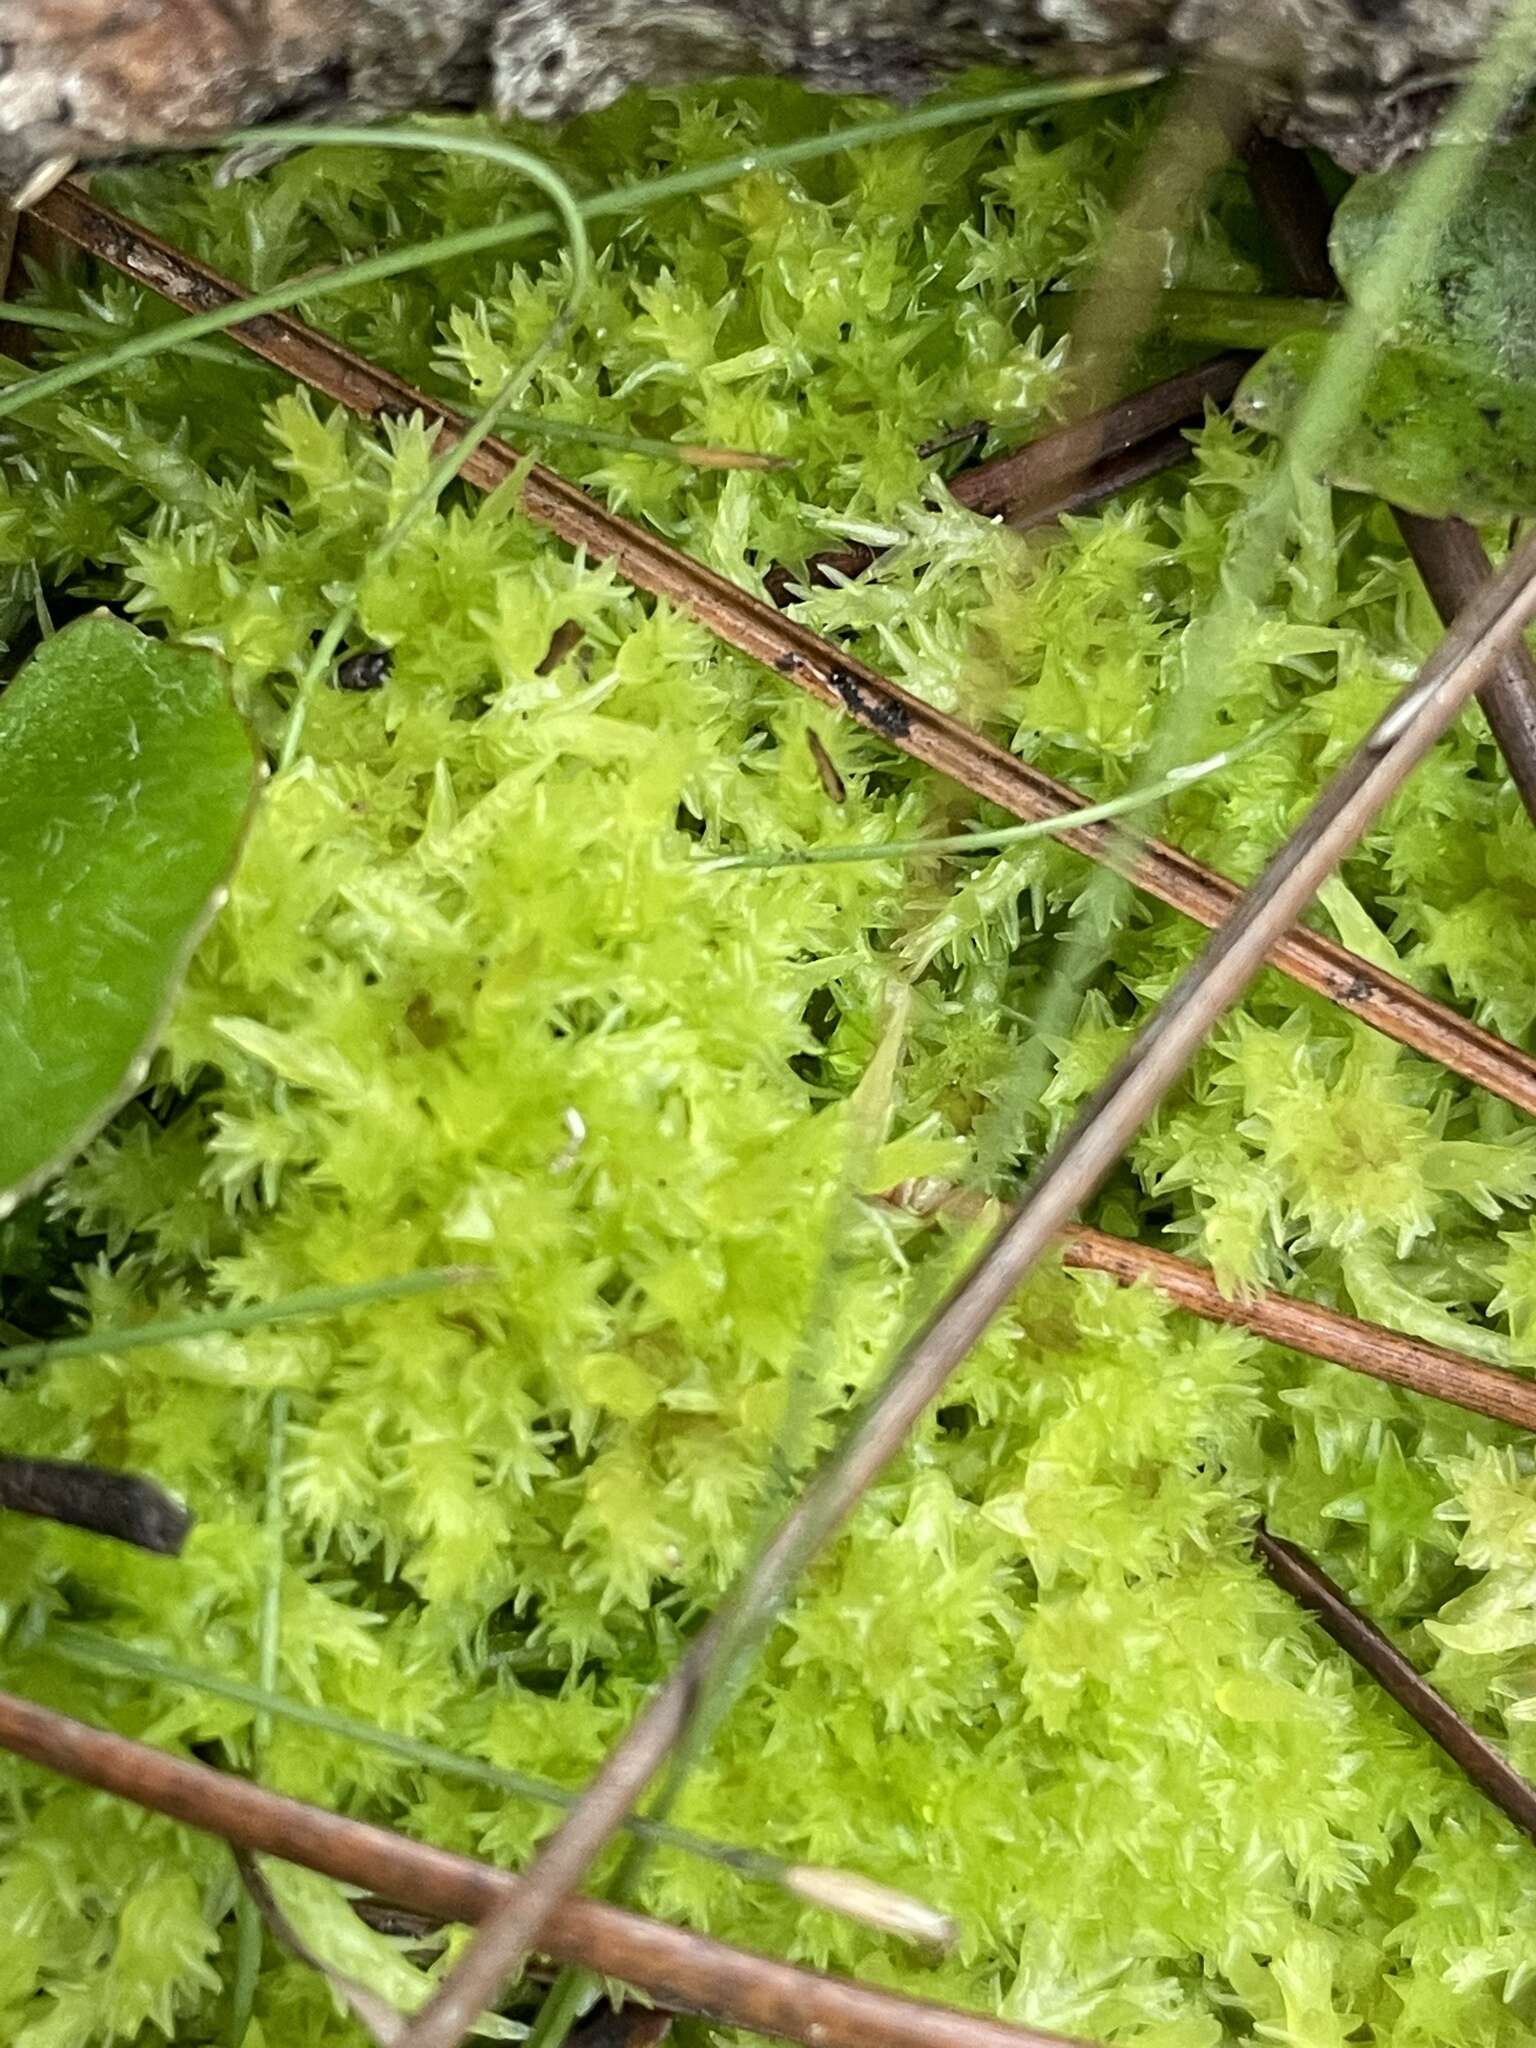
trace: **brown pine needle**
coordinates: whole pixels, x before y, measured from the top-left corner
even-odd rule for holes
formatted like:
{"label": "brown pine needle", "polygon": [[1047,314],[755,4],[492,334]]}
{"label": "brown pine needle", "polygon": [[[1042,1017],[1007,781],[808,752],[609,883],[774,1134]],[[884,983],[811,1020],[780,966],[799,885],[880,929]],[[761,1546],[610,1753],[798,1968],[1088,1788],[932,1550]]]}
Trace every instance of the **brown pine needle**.
{"label": "brown pine needle", "polygon": [[[523,1895],[527,1881],[490,1865],[276,1794],[237,1777],[98,1729],[12,1695],[0,1693],[0,1747],[74,1780],[189,1825],[251,1855],[270,1855],[308,1868],[435,1920],[476,1924]],[[568,1898],[549,1917],[540,1946],[558,1962],[583,1965],[640,1990],[658,2003],[728,2026],[817,2048],[1087,2048],[1057,2036],[896,1994],[788,1964],[600,1902]]]}
{"label": "brown pine needle", "polygon": [[1097,1192],[1141,1126],[1177,1083],[1218,1019],[1243,996],[1269,951],[1486,677],[1507,644],[1536,615],[1536,539],[1533,534],[1478,596],[1418,676],[1381,718],[1185,974],[1034,1178],[1020,1203],[921,1329],[899,1352],[884,1381],[792,1507],[727,1600],[597,1770],[579,1804],[538,1850],[520,1896],[492,1917],[408,2031],[401,2048],[454,2048],[537,1941],[545,1919],[582,1880],[682,1735],[723,1651],[754,1636],[898,1451],[923,1413],[1082,1206]]}
{"label": "brown pine needle", "polygon": [[820,736],[813,728],[807,728],[808,747],[824,792],[831,801],[839,805],[846,801],[846,785],[842,776]]}
{"label": "brown pine needle", "polygon": [[[463,467],[466,480],[492,491],[522,470],[524,511],[595,560],[609,560],[634,586],[671,601],[726,643],[970,790],[1024,820],[1049,819],[1082,806],[1082,796],[907,693],[836,644],[821,638],[537,464],[522,466],[516,451],[493,438],[477,449]],[[1536,1114],[1536,1060],[1335,943],[1304,929],[1276,932],[1268,958],[1291,978],[1397,1041],[1526,1110]],[[450,437],[464,428],[458,414],[287,314],[265,314],[230,330],[233,339],[369,420],[418,411]],[[239,300],[240,288],[67,183],[42,202],[38,214],[54,232],[193,313]],[[1238,886],[1172,847],[1105,826],[1088,826],[1060,835],[1075,850],[1120,869],[1149,893],[1212,928],[1233,912],[1242,898]]]}
{"label": "brown pine needle", "polygon": [[[1314,297],[1334,296],[1339,289],[1329,253],[1330,210],[1325,192],[1305,155],[1262,139],[1250,147],[1248,162],[1254,192],[1299,290]],[[1492,565],[1476,529],[1458,518],[1428,518],[1393,507],[1398,529],[1443,622],[1449,626],[1492,573]],[[1536,663],[1522,642],[1513,644],[1478,693],[1478,700],[1528,814],[1536,823]]]}
{"label": "brown pine needle", "polygon": [[1254,1547],[1273,1580],[1315,1616],[1328,1635],[1390,1695],[1506,1817],[1531,1838],[1536,1840],[1536,1789],[1425,1680],[1382,1631],[1359,1610],[1319,1564],[1296,1545],[1272,1534],[1261,1520],[1253,1534]]}
{"label": "brown pine needle", "polygon": [[[1443,623],[1449,624],[1464,610],[1474,592],[1492,575],[1492,564],[1480,537],[1472,526],[1457,518],[1431,519],[1393,507],[1397,526]],[[1536,822],[1536,663],[1522,642],[1509,649],[1488,683],[1478,693],[1478,700],[1527,814]]]}
{"label": "brown pine needle", "polygon": [[[1288,1349],[1519,1428],[1536,1432],[1536,1382],[1444,1347],[1275,1290],[1262,1290],[1235,1298],[1223,1294],[1212,1270],[1195,1262],[1095,1228],[1075,1224],[1062,1233],[1058,1248],[1067,1268],[1102,1273],[1126,1287],[1144,1281],[1177,1306],[1203,1320],[1243,1330]],[[882,1200],[921,1216],[942,1209],[973,1220],[986,1212],[986,1197],[929,1183],[912,1183],[893,1189]]]}
{"label": "brown pine needle", "polygon": [[1236,1300],[1222,1294],[1210,1270],[1173,1255],[1084,1226],[1075,1226],[1064,1235],[1061,1254],[1067,1267],[1102,1272],[1127,1285],[1143,1279],[1182,1308],[1207,1321],[1243,1328],[1266,1340],[1362,1374],[1512,1425],[1536,1432],[1536,1382],[1445,1348],[1270,1289]]}
{"label": "brown pine needle", "polygon": [[1112,474],[1108,466],[1158,443],[1165,457],[1161,467],[1181,458],[1188,446],[1175,430],[1200,424],[1207,403],[1226,404],[1254,358],[1246,352],[1228,352],[1050,432],[1022,448],[961,472],[948,481],[951,495],[968,509],[1011,525],[1031,525],[1094,501],[1108,492],[1090,483],[1096,472]]}
{"label": "brown pine needle", "polygon": [[[1015,531],[1033,530],[1067,516],[1085,511],[1189,459],[1193,453],[1185,428],[1200,425],[1200,414],[1089,461],[1086,467],[1063,466],[1054,476],[1055,458],[1033,470],[1025,460],[1057,438],[1057,433],[1077,435],[1084,428],[1083,445],[1092,446],[1116,408],[1111,407],[1042,438],[1024,448],[957,474],[949,483],[951,494],[965,502],[961,487],[972,486],[979,498],[997,494],[996,516]],[[880,559],[880,551],[864,543],[811,555],[798,573],[778,563],[764,575],[764,588],[780,610],[794,604],[805,589],[833,587],[864,575]],[[1011,485],[998,474],[1019,464],[1019,497],[1008,496]],[[1162,387],[1151,387],[1139,396],[1149,398]]]}

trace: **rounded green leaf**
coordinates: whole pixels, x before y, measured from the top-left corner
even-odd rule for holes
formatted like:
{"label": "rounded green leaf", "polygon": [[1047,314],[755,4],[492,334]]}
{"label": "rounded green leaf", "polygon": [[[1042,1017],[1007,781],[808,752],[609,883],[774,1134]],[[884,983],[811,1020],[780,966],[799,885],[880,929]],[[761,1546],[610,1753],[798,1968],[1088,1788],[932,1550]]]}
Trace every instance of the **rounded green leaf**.
{"label": "rounded green leaf", "polygon": [[80,620],[48,640],[0,697],[0,1217],[73,1156],[143,1078],[158,1031],[196,942],[222,899],[262,773],[219,662],[210,654],[157,642],[107,614]]}
{"label": "rounded green leaf", "polygon": [[[1386,348],[1373,362],[1356,410],[1329,448],[1322,472],[1330,483],[1385,498],[1405,510],[1436,517],[1454,514],[1475,522],[1536,512],[1536,390],[1441,350],[1406,345]],[[1273,433],[1283,432],[1320,364],[1329,337],[1320,333],[1297,333],[1272,348],[1246,377],[1234,400],[1234,411],[1247,423]]]}
{"label": "rounded green leaf", "polygon": [[[1526,136],[1477,153],[1466,199],[1446,219],[1425,274],[1409,291],[1382,339],[1440,350],[1471,371],[1481,369],[1523,379],[1536,371],[1536,139]],[[1350,299],[1370,308],[1372,267],[1417,168],[1409,164],[1357,180],[1336,211],[1330,245],[1334,268]]]}

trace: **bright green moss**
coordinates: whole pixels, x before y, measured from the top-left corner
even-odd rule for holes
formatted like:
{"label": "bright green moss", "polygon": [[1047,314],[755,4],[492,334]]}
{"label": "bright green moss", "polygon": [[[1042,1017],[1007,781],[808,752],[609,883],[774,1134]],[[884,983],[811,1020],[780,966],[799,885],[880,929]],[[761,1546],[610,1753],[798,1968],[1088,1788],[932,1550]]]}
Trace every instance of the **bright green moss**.
{"label": "bright green moss", "polygon": [[[7,1444],[145,1468],[188,1496],[200,1526],[177,1565],[16,1520],[4,1532],[5,1684],[152,1739],[250,1762],[248,1710],[80,1670],[48,1655],[48,1623],[65,1615],[190,1662],[255,1673],[267,1396],[291,1395],[281,1679],[296,1694],[575,1784],[742,1563],[793,1374],[808,1361],[818,1446],[960,1248],[860,1196],[917,1175],[1004,1187],[1089,1090],[1196,943],[1191,929],[1047,843],[985,862],[701,875],[693,851],[889,837],[980,822],[982,808],[529,528],[508,492],[425,521],[361,597],[365,636],[395,653],[384,690],[316,698],[299,769],[272,787],[229,908],[196,962],[151,1095],[0,1236],[5,1316],[118,1324],[210,1296],[260,1299],[467,1256],[499,1267],[492,1290],[50,1370],[0,1394]],[[1150,2048],[1299,2047],[1532,2048],[1532,1854],[1263,1580],[1243,1540],[1257,1508],[1316,1550],[1531,1770],[1536,1486],[1514,1434],[1188,1320],[1097,1278],[1045,1274],[998,1327],[788,1615],[683,1802],[691,1825],[909,1886],[960,1914],[962,1952],[932,1971],[875,1938],[669,1853],[650,1866],[649,1903],[738,1938],[1037,2023]],[[1192,470],[1055,536],[1015,540],[929,498],[923,439],[982,415],[1017,439],[1047,418],[1059,366],[1036,302],[1091,260],[1143,132],[1142,115],[1084,109],[740,183],[605,233],[595,295],[527,402],[562,418],[793,454],[793,473],[727,476],[566,446],[557,463],[744,583],[850,533],[890,547],[877,575],[802,607],[900,680],[1096,794],[1130,786],[1184,672],[1182,628],[1216,593],[1223,533],[1271,474],[1266,449],[1212,422]],[[1494,1356],[1529,1359],[1536,1320],[1535,1162],[1519,1118],[1268,976],[1140,1143],[1103,1203],[1109,1227],[1179,1238],[1233,1283],[1275,1281]],[[367,436],[229,351],[228,364],[164,357],[14,430],[0,523],[22,633],[35,561],[49,592],[128,595],[139,617],[223,651],[267,736],[335,596],[426,471],[419,429]],[[0,2033],[21,2048],[221,2039],[231,1977],[233,1876],[217,1848],[2,1762]],[[1172,836],[1246,877],[1433,638],[1432,615],[1385,522],[1315,501],[1193,715],[1192,753],[1302,704],[1276,744],[1169,807]],[[1369,834],[1332,903],[1412,978],[1518,1037],[1536,1020],[1536,847],[1473,712]],[[253,283],[525,203],[496,167],[327,150],[230,192],[183,170],[123,174],[124,204]],[[523,265],[453,266],[328,303],[338,333],[415,379],[486,394],[544,329],[567,284],[553,246]],[[259,1766],[267,1781],[452,1845],[522,1858],[544,1816],[307,1733],[275,1730]],[[761,87],[632,100],[542,143],[583,188],[836,120],[825,102]],[[306,2048],[358,2039],[312,1979],[269,1956],[256,2000],[261,2042]],[[1188,251],[1190,281],[1232,289],[1260,275],[1228,190]],[[1091,908],[1107,953],[1074,1017],[1044,1008],[1052,969]],[[117,286],[82,277],[38,290],[119,328],[164,315]],[[806,743],[814,729],[849,787],[833,806]],[[566,621],[582,644],[538,673]]]}

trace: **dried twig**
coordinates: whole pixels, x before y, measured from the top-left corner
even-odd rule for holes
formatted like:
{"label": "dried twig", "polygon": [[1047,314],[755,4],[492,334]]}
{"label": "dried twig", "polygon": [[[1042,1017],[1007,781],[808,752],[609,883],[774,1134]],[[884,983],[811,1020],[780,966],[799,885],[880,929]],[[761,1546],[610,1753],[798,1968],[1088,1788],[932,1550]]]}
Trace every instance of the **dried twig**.
{"label": "dried twig", "polygon": [[1267,1340],[1379,1380],[1530,1430],[1536,1430],[1536,1384],[1513,1372],[1479,1362],[1457,1352],[1270,1289],[1236,1300],[1223,1295],[1211,1272],[1187,1260],[1080,1225],[1065,1233],[1062,1250],[1066,1266],[1105,1273],[1126,1285],[1144,1279],[1178,1305],[1205,1320],[1245,1329]]}
{"label": "dried twig", "polygon": [[189,1512],[150,1480],[81,1463],[0,1456],[0,1507],[95,1532],[157,1554],[179,1555],[193,1522]]}
{"label": "dried twig", "polygon": [[1478,1787],[1526,1835],[1536,1840],[1536,1790],[1425,1680],[1380,1629],[1359,1611],[1320,1565],[1295,1544],[1273,1535],[1261,1521],[1254,1531],[1253,1546],[1276,1583],[1316,1616],[1324,1630],[1389,1694]]}
{"label": "dried twig", "polygon": [[[522,1895],[526,1881],[496,1868],[262,1789],[237,1778],[66,1717],[0,1692],[0,1746],[47,1768],[209,1833],[252,1854],[267,1854],[310,1868],[437,1920],[475,1923]],[[541,1946],[558,1961],[582,1964],[634,1987],[661,2005],[813,2048],[1074,2048],[1060,2037],[894,1994],[794,1966],[598,1902],[569,1898],[548,1919]]]}
{"label": "dried twig", "polygon": [[[1099,1272],[1127,1286],[1143,1281],[1182,1309],[1206,1321],[1245,1330],[1272,1343],[1516,1427],[1536,1431],[1536,1384],[1512,1371],[1485,1364],[1452,1350],[1271,1289],[1233,1297],[1223,1293],[1210,1269],[1183,1258],[1101,1230],[1079,1225],[1064,1230],[1058,1243],[1063,1263],[1071,1269]],[[931,1184],[913,1183],[891,1190],[884,1198],[890,1205],[926,1215],[939,1209],[976,1219],[987,1211],[987,1198]]]}
{"label": "dried twig", "polygon": [[[1253,189],[1299,290],[1312,296],[1332,296],[1339,290],[1329,254],[1330,210],[1325,192],[1305,155],[1260,138],[1249,147],[1248,162]],[[1430,518],[1393,507],[1394,516],[1408,550],[1443,621],[1449,625],[1493,572],[1490,560],[1475,528],[1457,518]],[[1477,697],[1527,811],[1536,823],[1536,664],[1522,642],[1511,645]]]}
{"label": "dried twig", "polygon": [[[1454,517],[1431,519],[1393,507],[1397,526],[1442,621],[1449,624],[1465,607],[1474,591],[1492,575],[1492,564],[1479,535],[1471,525]],[[1536,663],[1522,642],[1510,648],[1490,682],[1478,694],[1478,700],[1527,813],[1536,823]]]}
{"label": "dried twig", "polygon": [[[862,662],[605,507],[579,488],[537,464],[524,469],[524,510],[592,558],[610,560],[633,585],[674,602],[725,642],[1021,820],[1050,819],[1083,804],[1079,794],[911,696]],[[1536,1112],[1536,1060],[1324,937],[1301,929],[1276,933],[1268,956],[1285,974],[1391,1037],[1530,1112]],[[417,411],[453,436],[464,424],[454,411],[286,314],[266,314],[231,330],[232,338],[370,420]],[[239,288],[68,183],[49,195],[38,211],[54,231],[191,312],[237,302]],[[1137,840],[1109,826],[1086,826],[1060,835],[1074,850],[1123,869],[1140,887],[1202,924],[1217,926],[1242,900],[1237,885],[1161,842]],[[505,444],[491,439],[474,452],[462,471],[467,480],[490,491],[519,472],[519,457]]]}
{"label": "dried twig", "polygon": [[[1229,352],[1048,433],[1022,448],[956,474],[949,482],[950,494],[968,509],[1011,525],[1032,525],[1106,493],[1088,490],[1087,479],[1102,465],[1133,455],[1154,443],[1165,444],[1174,460],[1184,445],[1181,433],[1168,442],[1170,432],[1200,423],[1206,403],[1226,404],[1253,359],[1248,353]],[[1081,493],[1069,505],[1059,502],[1063,485]]]}

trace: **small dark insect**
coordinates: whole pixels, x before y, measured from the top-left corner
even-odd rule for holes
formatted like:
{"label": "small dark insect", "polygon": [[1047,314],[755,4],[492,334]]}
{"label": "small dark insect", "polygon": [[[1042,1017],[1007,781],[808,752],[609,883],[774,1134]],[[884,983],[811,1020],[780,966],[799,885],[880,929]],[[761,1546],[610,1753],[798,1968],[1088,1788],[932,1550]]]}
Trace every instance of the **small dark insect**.
{"label": "small dark insect", "polygon": [[807,729],[807,743],[825,792],[834,803],[842,804],[846,799],[846,784],[819,735],[813,729]]}
{"label": "small dark insect", "polygon": [[583,640],[583,629],[577,621],[568,619],[555,629],[547,650],[535,670],[536,677],[546,677],[555,671]]}
{"label": "small dark insect", "polygon": [[367,692],[379,688],[391,674],[393,663],[392,653],[386,649],[368,649],[349,656],[339,663],[334,673],[334,687],[351,692]]}

